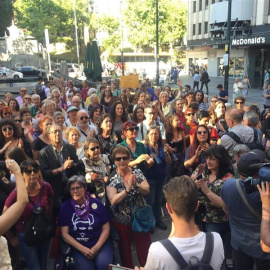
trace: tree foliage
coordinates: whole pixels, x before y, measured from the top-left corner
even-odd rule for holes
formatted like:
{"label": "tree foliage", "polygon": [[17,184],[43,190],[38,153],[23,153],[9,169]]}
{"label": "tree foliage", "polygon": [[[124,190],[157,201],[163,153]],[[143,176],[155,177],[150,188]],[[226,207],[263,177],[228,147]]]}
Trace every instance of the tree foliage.
{"label": "tree foliage", "polygon": [[0,36],[4,36],[5,34],[6,28],[11,25],[11,23],[13,15],[13,9],[11,0],[1,0],[0,13],[1,22],[0,27]]}
{"label": "tree foliage", "polygon": [[[138,48],[154,47],[156,38],[156,0],[133,0],[129,1],[127,9],[125,11],[125,22],[129,30],[129,41]],[[180,0],[158,0],[159,14],[158,13],[159,21],[159,42],[161,47],[165,48],[169,48],[170,44],[175,45],[179,45],[183,40],[186,30],[187,12],[186,7]]]}

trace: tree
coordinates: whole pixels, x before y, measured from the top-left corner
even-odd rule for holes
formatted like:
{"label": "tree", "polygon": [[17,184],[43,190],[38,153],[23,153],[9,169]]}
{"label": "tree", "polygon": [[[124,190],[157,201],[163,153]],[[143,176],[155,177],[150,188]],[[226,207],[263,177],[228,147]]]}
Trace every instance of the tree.
{"label": "tree", "polygon": [[3,0],[1,1],[0,16],[1,20],[0,29],[0,36],[4,36],[5,34],[6,28],[11,25],[13,14],[12,1],[10,0]]}
{"label": "tree", "polygon": [[[155,15],[156,7],[156,0],[134,0],[129,2],[127,8],[125,11],[125,22],[129,30],[129,41],[137,47],[146,49],[150,47],[152,48],[155,46],[156,38],[156,13]],[[159,0],[159,43],[162,48],[167,49],[172,45],[180,45],[186,32],[186,28],[187,12],[186,7],[180,0]]]}

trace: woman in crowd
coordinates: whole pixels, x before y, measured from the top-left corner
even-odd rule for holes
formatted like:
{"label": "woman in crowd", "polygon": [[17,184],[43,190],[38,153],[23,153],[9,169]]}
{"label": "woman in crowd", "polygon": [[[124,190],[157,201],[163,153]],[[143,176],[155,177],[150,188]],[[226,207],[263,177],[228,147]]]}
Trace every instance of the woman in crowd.
{"label": "woman in crowd", "polygon": [[112,94],[114,97],[118,97],[121,92],[120,91],[117,86],[115,82],[111,82],[110,86]]}
{"label": "woman in crowd", "polygon": [[99,117],[97,125],[98,133],[96,136],[97,141],[98,139],[99,144],[101,147],[101,153],[107,155],[112,165],[112,161],[111,157],[112,151],[117,144],[119,140],[117,136],[114,132],[112,126],[113,128],[112,120],[111,116],[108,114],[104,114]]}
{"label": "woman in crowd", "polygon": [[29,143],[33,142],[34,126],[33,126],[31,113],[28,107],[22,107],[20,110],[20,115],[22,119],[22,121],[21,126],[23,130],[24,136],[27,140]]}
{"label": "woman in crowd", "polygon": [[0,111],[1,115],[1,119],[10,119],[12,118],[12,114],[11,110],[9,106],[3,106],[1,112]]}
{"label": "woman in crowd", "polygon": [[225,120],[225,116],[226,108],[223,102],[221,101],[217,101],[215,104],[214,110],[209,111],[210,117],[211,117],[210,124],[211,126],[215,127],[218,133],[221,134],[227,131],[228,129],[228,127]]}
{"label": "woman in crowd", "polygon": [[144,108],[140,106],[138,106],[134,111],[133,115],[132,120],[138,124],[142,122],[143,122],[144,118],[145,120],[144,112]]}
{"label": "woman in crowd", "polygon": [[42,118],[41,116],[38,126],[39,130],[42,132],[40,136],[35,139],[31,144],[32,151],[33,155],[33,159],[39,164],[39,152],[49,144],[50,144],[49,131],[48,129],[53,122],[52,123],[52,118],[49,116],[43,116]]}
{"label": "woman in crowd", "polygon": [[248,89],[251,88],[250,82],[248,77],[249,76],[245,75],[241,83],[242,83],[243,88],[242,91],[243,96],[245,99],[248,94]]}
{"label": "woman in crowd", "polygon": [[65,133],[66,140],[67,140],[69,144],[73,145],[76,149],[76,153],[78,157],[79,161],[80,160],[84,157],[84,144],[79,142],[79,139],[81,135],[81,133],[77,127],[73,126],[68,128],[67,129]]}
{"label": "woman in crowd", "polygon": [[195,99],[194,94],[193,92],[188,92],[186,96],[184,105],[183,110],[184,113],[185,111],[192,102],[194,102]]}
{"label": "woman in crowd", "polygon": [[146,104],[146,100],[145,102],[146,96],[146,92],[144,91],[138,93],[136,104],[133,106],[133,111],[135,111],[135,109],[139,106],[144,108]]}
{"label": "woman in crowd", "polygon": [[90,128],[91,129],[95,131],[95,134],[99,133],[98,132],[97,127],[97,123],[101,113],[101,111],[99,107],[95,107],[97,108],[93,108],[90,112],[89,122]]}
{"label": "woman in crowd", "polygon": [[194,139],[186,150],[185,159],[184,165],[186,169],[190,170],[191,173],[196,169],[198,165],[203,163],[203,165],[206,161],[205,151],[210,147],[210,136],[209,131],[207,127],[203,125],[198,125],[196,129]]}
{"label": "woman in crowd", "polygon": [[73,175],[68,181],[67,185],[70,192],[71,198],[62,204],[59,216],[59,223],[64,241],[71,246],[71,255],[73,258],[75,263],[73,267],[74,270],[89,269],[95,269],[100,270],[107,269],[108,265],[112,263],[113,259],[113,246],[109,240],[110,228],[110,217],[106,209],[101,202],[101,201],[95,198],[91,197],[87,190],[87,184],[83,176]]}
{"label": "woman in crowd", "polygon": [[122,143],[121,144],[129,150],[131,156],[131,160],[129,164],[130,167],[134,168],[138,168],[142,170],[143,172],[144,167],[144,163],[149,159],[149,155],[147,153],[143,143],[139,142],[135,140],[137,136],[139,128],[138,128],[136,123],[132,121],[126,121],[122,126],[122,131],[124,139]]}
{"label": "woman in crowd", "polygon": [[[7,238],[10,243],[14,243],[19,242],[20,249],[25,259],[27,266],[29,270],[47,270],[47,259],[50,242],[50,238],[37,244],[32,246],[27,245],[24,240],[25,238],[25,233],[26,225],[30,218],[33,213],[33,208],[38,202],[42,186],[45,185],[42,196],[41,201],[41,205],[46,212],[49,217],[52,215],[52,211],[53,193],[52,189],[49,183],[45,183],[39,179],[39,172],[40,172],[38,164],[32,160],[26,160],[20,165],[23,177],[27,190],[29,201],[26,206],[24,211],[19,220],[15,223],[16,236],[12,235],[10,231],[6,233]],[[9,196],[5,204],[4,211],[6,211],[16,202],[17,190],[15,189]]]}
{"label": "woman in crowd", "polygon": [[186,118],[186,123],[185,121],[184,125],[188,130],[190,133],[190,129],[191,130],[197,127],[198,125],[198,123],[194,120],[195,118],[195,113],[193,109],[191,108],[187,108],[184,113]]}
{"label": "woman in crowd", "polygon": [[154,102],[153,100],[153,104],[155,107],[156,112],[155,117],[155,119],[156,121],[164,123],[166,119],[163,112],[161,108],[161,104],[159,100],[155,100]]}
{"label": "woman in crowd", "polygon": [[98,142],[95,138],[91,138],[86,141],[84,145],[85,155],[82,159],[83,162],[85,166],[85,178],[88,184],[89,183],[94,183],[96,188],[96,197],[104,201],[105,203],[105,184],[107,183],[109,174],[111,169],[110,164],[110,162],[108,158],[105,154],[101,154],[100,148],[101,148]]}
{"label": "woman in crowd", "polygon": [[175,97],[172,92],[171,87],[167,85],[168,86],[165,86],[163,91],[167,92],[168,94],[168,102],[172,101],[172,99],[173,101]]}
{"label": "woman in crowd", "polygon": [[7,169],[15,176],[17,192],[17,196],[13,205],[3,213],[0,217],[0,244],[1,248],[0,261],[0,269],[12,269],[11,264],[6,238],[1,236],[12,227],[19,218],[23,212],[28,201],[28,197],[26,188],[24,183],[19,165],[13,160],[7,159],[5,162]]}
{"label": "woman in crowd", "polygon": [[21,134],[20,130],[18,126],[14,121],[6,119],[0,121],[0,130],[1,128],[0,136],[0,160],[4,160],[4,158],[6,150],[10,149],[16,146],[21,146],[22,144],[22,140],[20,139],[21,135]]}
{"label": "woman in crowd", "polygon": [[2,100],[0,100],[0,112],[4,106],[7,106],[6,102]]}
{"label": "woman in crowd", "polygon": [[186,148],[185,139],[185,133],[181,127],[181,123],[177,115],[174,115],[167,118],[165,123],[166,139],[167,144],[169,145],[168,150],[171,155],[172,159],[171,172],[171,177],[179,176],[184,175],[186,171],[184,166],[185,152]]}
{"label": "woman in crowd", "polygon": [[109,184],[106,189],[108,198],[111,204],[112,222],[116,229],[119,236],[119,246],[121,261],[121,265],[126,267],[133,268],[131,249],[131,240],[132,234],[135,243],[137,254],[140,265],[145,265],[149,248],[151,243],[151,239],[150,232],[142,233],[132,232],[131,227],[131,205],[134,207],[139,207],[145,204],[144,198],[149,192],[149,186],[143,173],[138,169],[133,170],[129,167],[130,157],[130,153],[128,149],[122,146],[117,146],[113,151],[112,156],[117,167],[113,174],[111,174]]}
{"label": "woman in crowd", "polygon": [[8,105],[10,107],[12,115],[17,114],[20,112],[20,107],[17,100],[12,98],[9,102]]}
{"label": "woman in crowd", "polygon": [[106,89],[105,90],[103,96],[102,94],[101,103],[104,107],[105,105],[105,112],[108,113],[109,113],[111,107],[115,101],[115,99],[112,94],[111,90],[108,88]]}
{"label": "woman in crowd", "polygon": [[130,104],[126,95],[127,94],[122,93],[124,94],[120,94],[119,97],[123,105],[124,109],[128,114],[132,114],[133,112],[133,105]]}
{"label": "woman in crowd", "polygon": [[65,118],[63,113],[58,111],[54,113],[53,116],[53,120],[54,124],[56,124],[60,126],[63,134],[63,140],[65,137],[65,132],[67,128],[64,124],[65,122]]}
{"label": "woman in crowd", "polygon": [[95,93],[94,93],[89,97],[90,103],[89,101],[88,112],[89,112],[94,108],[98,107],[100,109],[101,113],[103,112],[104,108],[102,104],[100,103],[100,99],[98,95]]}
{"label": "woman in crowd", "polygon": [[195,93],[195,101],[199,106],[199,110],[202,111],[202,110],[207,111],[207,105],[208,104],[204,103],[204,95],[203,91],[199,90],[198,89]]}
{"label": "woman in crowd", "polygon": [[51,116],[49,117],[53,117],[53,116],[56,111],[56,106],[54,102],[55,101],[49,100],[47,100],[45,101],[43,106],[45,107],[46,111],[46,115]]}
{"label": "woman in crowd", "polygon": [[118,137],[121,137],[122,133],[122,125],[128,120],[128,116],[126,111],[125,111],[121,101],[116,101],[111,108],[110,113],[111,117],[113,121],[113,129],[115,133],[116,133]]}
{"label": "woman in crowd", "polygon": [[159,100],[161,104],[161,109],[164,115],[164,117],[168,117],[167,116],[172,114],[173,110],[173,101],[169,102],[169,96],[167,92],[161,92],[159,96]]}
{"label": "woman in crowd", "polygon": [[146,178],[150,186],[150,191],[147,197],[147,203],[152,206],[153,210],[156,220],[156,226],[165,231],[167,228],[166,224],[161,221],[161,210],[163,195],[162,189],[167,180],[166,175],[167,173],[166,164],[171,164],[171,158],[168,151],[168,147],[165,145],[163,145],[160,131],[159,127],[155,126],[151,126],[147,131],[147,135],[145,141],[145,146],[148,154],[151,158],[148,161],[149,166],[144,172]]}
{"label": "woman in crowd", "polygon": [[32,99],[30,95],[26,94],[23,98],[23,106],[21,107],[25,107],[30,108],[30,107],[32,104]]}

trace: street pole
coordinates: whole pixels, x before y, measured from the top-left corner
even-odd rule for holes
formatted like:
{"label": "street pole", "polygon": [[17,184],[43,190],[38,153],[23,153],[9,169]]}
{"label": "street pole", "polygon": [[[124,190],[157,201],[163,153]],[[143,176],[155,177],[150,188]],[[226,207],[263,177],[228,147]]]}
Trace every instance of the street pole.
{"label": "street pole", "polygon": [[225,70],[224,85],[224,89],[226,90],[230,90],[228,89],[229,81],[229,77],[230,59],[230,50],[231,44],[230,46],[231,40],[231,12],[232,0],[228,0],[228,4],[227,27],[226,38],[227,44],[225,45],[225,49],[228,59],[227,57],[228,61],[227,66],[225,66]]}
{"label": "street pole", "polygon": [[124,62],[123,47],[123,35],[122,20],[122,1],[120,1],[120,23],[121,39],[121,61],[122,71],[122,75],[123,77],[125,73],[124,68]]}
{"label": "street pole", "polygon": [[77,53],[78,65],[80,66],[79,51],[78,36],[77,29],[77,25],[76,10],[76,5],[75,0],[73,0],[74,16],[75,31],[76,41]]}
{"label": "street pole", "polygon": [[158,6],[158,0],[156,0],[156,84],[158,87],[159,83],[159,32],[158,34],[159,30],[159,26],[158,9],[159,11]]}

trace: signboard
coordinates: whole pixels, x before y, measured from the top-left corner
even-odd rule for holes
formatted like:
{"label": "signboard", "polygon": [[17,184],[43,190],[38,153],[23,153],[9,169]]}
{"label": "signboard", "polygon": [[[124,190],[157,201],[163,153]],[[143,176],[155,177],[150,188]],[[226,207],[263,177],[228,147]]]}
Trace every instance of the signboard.
{"label": "signboard", "polygon": [[228,66],[229,62],[229,56],[228,58],[229,55],[228,54],[224,54],[223,57],[223,66]]}
{"label": "signboard", "polygon": [[269,44],[270,42],[270,35],[262,36],[263,35],[259,36],[253,36],[241,38],[238,38],[232,39],[231,44],[233,46],[239,46],[256,45],[260,45]]}
{"label": "signboard", "polygon": [[130,74],[132,75],[121,76],[120,79],[120,84],[122,89],[129,88],[135,88],[139,87],[139,75],[137,74]]}

